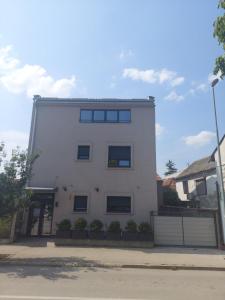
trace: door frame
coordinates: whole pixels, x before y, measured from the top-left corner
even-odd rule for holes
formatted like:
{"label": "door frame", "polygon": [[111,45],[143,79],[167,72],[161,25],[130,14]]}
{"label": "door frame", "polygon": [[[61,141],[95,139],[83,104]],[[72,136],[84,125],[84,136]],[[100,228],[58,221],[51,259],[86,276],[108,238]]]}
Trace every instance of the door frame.
{"label": "door frame", "polygon": [[[50,227],[50,232],[49,237],[52,233],[52,230],[53,218],[55,202],[55,193],[51,193],[47,192],[43,193],[39,192],[40,193],[34,193],[31,198],[31,204],[35,201],[40,202],[40,211],[38,219],[38,231],[37,235],[31,235],[32,226],[31,228],[31,226],[33,218],[33,209],[32,205],[30,205],[28,213],[28,219],[27,226],[26,235],[30,237],[32,236],[33,237],[37,236],[38,237],[46,236],[47,235],[43,235],[44,215],[44,210],[48,199],[44,198],[48,195],[48,196],[51,195],[52,197],[52,215]],[[39,198],[41,199],[37,199],[37,196],[41,197]]]}

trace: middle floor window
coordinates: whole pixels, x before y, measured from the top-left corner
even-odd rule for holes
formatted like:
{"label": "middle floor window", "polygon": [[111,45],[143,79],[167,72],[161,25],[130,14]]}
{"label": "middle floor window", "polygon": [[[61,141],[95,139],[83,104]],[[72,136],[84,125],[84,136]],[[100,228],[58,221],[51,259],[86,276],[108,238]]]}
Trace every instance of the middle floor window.
{"label": "middle floor window", "polygon": [[131,146],[109,146],[108,149],[108,167],[113,168],[130,168],[131,166]]}
{"label": "middle floor window", "polygon": [[79,160],[89,160],[90,158],[90,145],[78,145],[77,158]]}

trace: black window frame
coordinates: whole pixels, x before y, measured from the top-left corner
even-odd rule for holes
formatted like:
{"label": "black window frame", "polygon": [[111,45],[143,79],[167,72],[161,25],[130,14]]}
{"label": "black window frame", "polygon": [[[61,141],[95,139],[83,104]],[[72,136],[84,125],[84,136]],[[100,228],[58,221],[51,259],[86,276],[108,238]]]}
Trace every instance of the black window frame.
{"label": "black window frame", "polygon": [[[196,179],[195,182],[196,188],[196,192],[197,196],[206,196],[207,194],[207,187],[206,178],[198,178],[200,179]],[[200,188],[201,189],[205,189],[204,190],[203,192],[200,192]],[[203,188],[201,187],[203,186],[200,187],[201,184],[204,184]]]}
{"label": "black window frame", "polygon": [[[93,110],[91,109],[80,109],[80,122],[85,123],[91,123],[93,119]],[[87,111],[91,112],[91,119],[89,120],[90,119],[86,120],[83,120],[81,116],[83,111]]]}
{"label": "black window frame", "polygon": [[[105,111],[105,119],[106,123],[119,123],[119,110],[113,109],[108,109],[106,110]],[[107,117],[107,112],[116,112],[116,114],[117,116],[115,121],[111,120],[108,120]]]}
{"label": "black window frame", "polygon": [[[115,169],[119,168],[123,168],[127,169],[131,168],[132,154],[132,150],[131,145],[108,145],[108,168],[115,168]],[[121,158],[116,159],[112,159],[112,156],[116,155],[111,153],[110,154],[110,150],[114,147],[116,152],[118,149],[119,148],[129,148],[130,153],[129,154],[129,158],[127,159],[119,159]],[[128,165],[120,165],[120,161],[121,162],[123,161],[128,161]]]}
{"label": "black window frame", "polygon": [[188,180],[184,180],[183,182],[182,180],[183,188],[183,193],[187,195],[189,194],[189,189]]}
{"label": "black window frame", "polygon": [[[75,195],[73,199],[74,200],[73,203],[73,212],[80,213],[86,213],[88,209],[88,196],[86,195]],[[86,202],[86,207],[84,208],[78,209],[80,208],[76,208],[76,199],[77,201],[79,197],[80,199],[78,200],[81,200],[82,197]]]}
{"label": "black window frame", "polygon": [[[90,145],[80,144],[77,146],[77,160],[86,161],[90,160]],[[80,150],[83,146],[84,149],[84,147],[88,147],[88,151],[89,149],[88,154],[88,158],[82,158],[82,156],[80,154]]]}
{"label": "black window frame", "polygon": [[[80,123],[116,123],[124,124],[131,123],[131,110],[129,109],[80,109]],[[103,111],[104,113],[104,120],[95,120],[94,117],[94,112],[97,111]],[[113,111],[117,113],[117,118],[114,122],[114,120],[107,120],[107,112],[111,112],[109,111]],[[83,111],[91,111],[91,119],[89,120],[83,120],[81,116],[81,115]],[[124,112],[125,111],[129,112],[129,114],[130,118],[127,120],[120,120],[120,116],[119,118],[120,112]]]}
{"label": "black window frame", "polygon": [[[106,213],[113,214],[131,214],[132,212],[132,198],[131,196],[127,196],[121,195],[122,196],[114,195],[107,195],[106,200]],[[120,200],[124,200],[129,201],[128,205],[119,205],[115,203],[118,201]],[[108,202],[112,201],[111,202],[111,203]]]}
{"label": "black window frame", "polygon": [[[92,110],[92,122],[95,123],[105,123],[106,119],[106,111],[103,109],[96,109]],[[95,119],[94,115],[96,111],[101,112],[103,112],[104,115],[103,120],[95,120]]]}
{"label": "black window frame", "polygon": [[[118,110],[118,122],[121,123],[127,123],[131,122],[131,111],[129,110]],[[120,120],[120,112],[125,112],[125,111],[129,112],[129,120]]]}

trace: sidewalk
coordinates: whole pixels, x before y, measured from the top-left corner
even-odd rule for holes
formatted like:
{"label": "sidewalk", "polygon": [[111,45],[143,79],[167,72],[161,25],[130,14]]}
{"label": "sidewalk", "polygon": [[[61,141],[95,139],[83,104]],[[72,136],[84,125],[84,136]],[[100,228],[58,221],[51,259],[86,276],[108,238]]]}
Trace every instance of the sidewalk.
{"label": "sidewalk", "polygon": [[182,269],[225,270],[225,251],[216,249],[165,247],[157,247],[150,249],[132,249],[98,248],[68,247],[55,247],[54,242],[46,239],[28,242],[22,242],[11,245],[0,245],[0,267],[5,264],[47,266],[66,266],[70,267],[74,266],[81,267],[112,267],[133,268]]}

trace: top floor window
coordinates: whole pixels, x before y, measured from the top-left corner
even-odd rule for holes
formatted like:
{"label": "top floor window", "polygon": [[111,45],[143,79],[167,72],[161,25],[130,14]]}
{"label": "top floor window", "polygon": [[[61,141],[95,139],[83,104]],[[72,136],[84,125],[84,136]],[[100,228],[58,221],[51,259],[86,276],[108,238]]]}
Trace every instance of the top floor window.
{"label": "top floor window", "polygon": [[92,110],[80,110],[80,120],[82,120],[84,122],[91,122],[92,120]]}
{"label": "top floor window", "polygon": [[109,109],[105,110],[101,109],[96,109],[92,110],[88,109],[81,109],[80,112],[80,122],[85,123],[127,123],[131,122],[131,111],[126,109],[117,109],[119,110]]}

